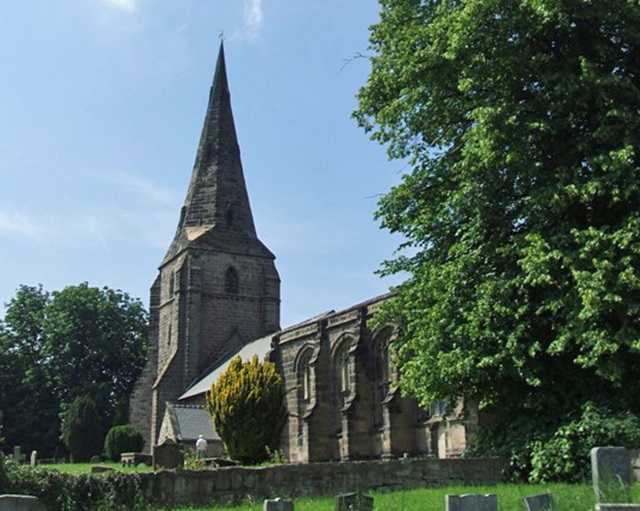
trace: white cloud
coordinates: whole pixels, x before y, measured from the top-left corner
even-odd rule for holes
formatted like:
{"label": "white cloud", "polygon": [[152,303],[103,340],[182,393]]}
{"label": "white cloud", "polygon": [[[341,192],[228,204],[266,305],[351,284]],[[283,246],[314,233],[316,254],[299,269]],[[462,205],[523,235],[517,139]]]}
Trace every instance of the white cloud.
{"label": "white cloud", "polygon": [[106,3],[114,7],[127,11],[134,11],[136,7],[136,0],[102,0]]}
{"label": "white cloud", "polygon": [[95,174],[98,178],[107,182],[118,185],[129,192],[150,200],[153,202],[163,204],[171,204],[177,201],[175,193],[162,188],[153,182],[142,177],[133,174],[117,173],[111,173],[109,174]]}
{"label": "white cloud", "polygon": [[41,230],[37,223],[25,215],[12,210],[0,210],[0,235],[6,234],[17,235],[28,237],[37,237],[41,232]]}
{"label": "white cloud", "polygon": [[263,21],[262,0],[245,0],[244,9],[245,30],[247,36],[253,39],[259,37]]}
{"label": "white cloud", "polygon": [[[109,247],[115,244],[135,244],[156,247],[166,246],[172,235],[180,205],[180,197],[175,191],[163,188],[150,179],[132,173],[118,172],[98,172],[89,170],[84,172],[84,180],[78,179],[82,184],[82,190],[67,189],[68,199],[51,203],[34,202],[0,204],[0,240],[23,240],[36,245],[57,248],[82,246]],[[87,196],[91,196],[94,200],[87,200]]]}
{"label": "white cloud", "polygon": [[111,206],[97,205],[93,207],[87,207],[76,209],[57,208],[53,211],[17,211],[5,208],[0,210],[0,239],[16,241],[23,240],[40,247],[55,249],[86,246],[103,248],[118,245],[139,244],[156,248],[162,248],[167,246],[173,232],[175,217],[162,209],[127,209]]}

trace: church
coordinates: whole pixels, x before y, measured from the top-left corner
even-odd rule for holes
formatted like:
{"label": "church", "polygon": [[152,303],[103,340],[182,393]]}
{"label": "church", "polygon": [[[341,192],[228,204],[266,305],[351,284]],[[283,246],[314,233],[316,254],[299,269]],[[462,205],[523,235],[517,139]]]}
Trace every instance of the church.
{"label": "church", "polygon": [[282,434],[280,450],[290,462],[336,461],[411,456],[457,457],[462,453],[477,417],[470,404],[438,402],[424,410],[412,399],[401,395],[397,387],[398,372],[389,355],[388,346],[396,334],[396,324],[371,329],[371,319],[388,295],[373,298],[344,310],[324,312],[301,323],[284,329],[280,327],[280,280],[273,253],[258,239],[249,201],[232,112],[223,45],[221,44],[196,158],[178,225],[150,292],[149,357],[130,400],[130,422],[144,433],[147,451],[168,439],[190,445],[202,433],[217,455],[221,447],[204,406],[206,393],[234,356],[239,355],[245,360],[255,355],[275,363],[285,383],[288,418]]}

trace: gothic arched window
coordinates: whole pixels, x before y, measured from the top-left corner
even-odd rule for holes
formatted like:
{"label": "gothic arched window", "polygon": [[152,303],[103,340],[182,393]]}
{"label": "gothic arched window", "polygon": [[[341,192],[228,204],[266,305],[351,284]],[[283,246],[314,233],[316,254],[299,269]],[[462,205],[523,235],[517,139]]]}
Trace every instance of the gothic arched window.
{"label": "gothic arched window", "polygon": [[311,362],[313,353],[313,349],[310,347],[305,347],[299,355],[296,365],[297,382],[298,392],[299,416],[302,417],[308,409],[312,398],[313,388],[311,370]]}
{"label": "gothic arched window", "polygon": [[229,203],[226,210],[225,215],[227,226],[231,227],[234,223],[234,210],[231,204]]}
{"label": "gothic arched window", "polygon": [[308,402],[311,397],[311,370],[310,366],[311,352],[307,351],[302,357],[300,361],[299,370],[299,377],[300,397],[303,402]]}
{"label": "gothic arched window", "polygon": [[383,402],[388,396],[392,379],[391,369],[389,357],[389,343],[391,330],[384,330],[374,339],[373,348],[373,358],[372,362],[373,366],[374,398],[374,423],[376,427],[381,427],[383,423]]}
{"label": "gothic arched window", "polygon": [[349,358],[348,352],[345,348],[340,354],[340,357],[338,361],[339,366],[340,378],[340,390],[341,394],[346,395],[350,392],[350,388],[351,380]]}
{"label": "gothic arched window", "polygon": [[172,271],[171,271],[169,279],[169,298],[173,297],[175,293],[176,276],[176,272]]}
{"label": "gothic arched window", "polygon": [[229,267],[225,274],[225,292],[231,294],[239,294],[239,277],[238,273],[236,269],[232,267]]}
{"label": "gothic arched window", "polygon": [[352,384],[351,365],[350,349],[351,345],[350,341],[345,340],[335,352],[333,361],[334,401],[336,407],[341,408],[346,405],[350,397]]}

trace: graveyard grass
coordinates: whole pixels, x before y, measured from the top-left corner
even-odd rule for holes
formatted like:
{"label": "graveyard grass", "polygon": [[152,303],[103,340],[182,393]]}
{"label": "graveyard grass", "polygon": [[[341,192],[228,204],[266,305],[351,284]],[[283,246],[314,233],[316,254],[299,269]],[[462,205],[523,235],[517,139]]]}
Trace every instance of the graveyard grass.
{"label": "graveyard grass", "polygon": [[[445,494],[497,493],[499,509],[504,510],[524,509],[523,497],[547,492],[551,492],[556,502],[558,511],[592,511],[595,506],[594,491],[590,480],[582,484],[549,483],[536,485],[528,484],[504,484],[496,486],[470,486],[431,488],[391,492],[365,492],[374,497],[374,511],[441,511],[444,507]],[[335,496],[320,498],[294,498],[296,511],[324,511],[335,507]],[[247,496],[241,505],[234,507],[183,507],[172,511],[191,511],[207,509],[218,511],[263,511],[263,500]],[[95,464],[85,463],[69,464],[39,465],[39,469],[53,469],[69,473],[89,473]],[[123,467],[118,463],[105,463],[98,464],[124,472],[149,471],[153,469],[142,464],[135,467]],[[632,501],[640,504],[640,484],[634,483],[632,487]],[[281,498],[288,498],[285,494]]]}
{"label": "graveyard grass", "polygon": [[[382,493],[378,492],[365,493],[374,497],[374,511],[442,511],[446,494],[495,493],[498,497],[499,510],[524,510],[523,497],[548,492],[552,492],[558,511],[592,511],[595,506],[593,487],[590,482],[581,485],[560,483],[535,485],[525,484],[507,484],[496,486],[478,486],[433,488]],[[306,498],[294,499],[296,511],[324,511],[335,508],[335,496],[323,498]],[[191,511],[207,509],[218,511],[263,511],[263,501],[252,499],[248,497],[242,505],[234,507],[185,507],[175,511]],[[633,484],[633,502],[640,502],[640,484]]]}
{"label": "graveyard grass", "polygon": [[112,469],[123,472],[134,472],[153,471],[152,467],[142,464],[140,464],[134,467],[123,467],[121,463],[111,462],[103,462],[99,463],[68,463],[42,464],[37,466],[38,469],[51,470],[56,470],[63,473],[78,474],[86,474],[91,473],[92,467],[98,466]]}

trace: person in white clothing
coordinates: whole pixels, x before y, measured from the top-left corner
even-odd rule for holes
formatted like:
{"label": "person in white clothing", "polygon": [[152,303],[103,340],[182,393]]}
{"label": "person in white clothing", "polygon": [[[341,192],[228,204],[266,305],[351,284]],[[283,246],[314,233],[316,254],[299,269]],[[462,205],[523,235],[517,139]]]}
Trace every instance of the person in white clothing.
{"label": "person in white clothing", "polygon": [[207,445],[208,445],[206,440],[204,439],[203,435],[199,435],[199,437],[197,441],[196,442],[196,456],[199,458],[205,458],[206,456]]}

